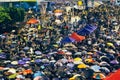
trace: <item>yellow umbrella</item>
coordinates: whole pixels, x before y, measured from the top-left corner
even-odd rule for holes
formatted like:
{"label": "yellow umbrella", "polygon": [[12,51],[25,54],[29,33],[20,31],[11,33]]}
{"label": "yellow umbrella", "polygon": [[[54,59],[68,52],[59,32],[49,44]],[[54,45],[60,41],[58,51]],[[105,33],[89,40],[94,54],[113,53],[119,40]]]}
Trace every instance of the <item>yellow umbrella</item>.
{"label": "yellow umbrella", "polygon": [[77,2],[78,6],[82,6],[83,4],[82,0],[80,0]]}
{"label": "yellow umbrella", "polygon": [[73,59],[75,60],[73,61],[82,61],[82,59],[78,57]]}
{"label": "yellow umbrella", "polygon": [[108,42],[107,45],[108,46],[114,47],[113,43]]}
{"label": "yellow umbrella", "polygon": [[85,62],[90,63],[94,62],[93,61],[93,59],[86,59]]}
{"label": "yellow umbrella", "polygon": [[82,76],[78,74],[75,75],[68,80],[78,80],[76,79],[78,76]]}
{"label": "yellow umbrella", "polygon": [[94,4],[95,7],[97,7],[101,5],[102,4],[104,3],[97,1],[99,2],[95,1]]}
{"label": "yellow umbrella", "polygon": [[85,68],[87,68],[87,64],[86,66],[83,62],[83,64],[79,64],[77,67],[80,69]]}
{"label": "yellow umbrella", "polygon": [[13,74],[7,77],[10,79],[12,79],[16,78],[17,74]]}
{"label": "yellow umbrella", "polygon": [[81,58],[77,57],[78,58],[74,58],[73,63],[75,64],[79,64],[83,63]]}

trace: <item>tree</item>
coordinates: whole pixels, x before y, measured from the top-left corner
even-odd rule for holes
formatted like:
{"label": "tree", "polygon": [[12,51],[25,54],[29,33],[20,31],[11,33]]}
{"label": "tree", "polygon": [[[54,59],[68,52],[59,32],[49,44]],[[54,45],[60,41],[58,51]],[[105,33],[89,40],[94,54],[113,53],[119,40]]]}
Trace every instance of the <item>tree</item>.
{"label": "tree", "polygon": [[20,22],[24,20],[25,13],[24,9],[20,8],[10,7],[8,10],[8,12],[13,22]]}
{"label": "tree", "polygon": [[5,23],[3,22],[7,22],[11,20],[11,18],[7,12],[6,12],[5,8],[1,7],[0,8],[0,24]]}

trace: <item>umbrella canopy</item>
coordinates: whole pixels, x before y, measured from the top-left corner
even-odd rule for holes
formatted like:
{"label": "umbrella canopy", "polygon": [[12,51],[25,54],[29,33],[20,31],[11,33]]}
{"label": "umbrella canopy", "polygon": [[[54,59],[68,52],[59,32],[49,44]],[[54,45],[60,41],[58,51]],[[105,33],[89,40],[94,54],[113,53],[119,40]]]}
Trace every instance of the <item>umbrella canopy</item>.
{"label": "umbrella canopy", "polygon": [[38,76],[33,79],[34,80],[41,80],[43,78],[40,76]]}
{"label": "umbrella canopy", "polygon": [[100,72],[101,67],[97,65],[94,65],[90,67],[92,69],[96,72]]}
{"label": "umbrella canopy", "polygon": [[53,11],[55,12],[53,13],[62,13],[63,11],[64,10],[57,9]]}
{"label": "umbrella canopy", "polygon": [[12,61],[11,64],[16,65],[18,64],[18,61]]}
{"label": "umbrella canopy", "polygon": [[77,67],[80,69],[85,68],[87,68],[87,65],[83,64],[79,64]]}
{"label": "umbrella canopy", "polygon": [[79,52],[76,52],[75,55],[81,55],[83,53]]}
{"label": "umbrella canopy", "polygon": [[72,53],[70,52],[66,52],[65,55],[72,55]]}
{"label": "umbrella canopy", "polygon": [[35,72],[37,73],[34,73],[33,77],[34,75],[34,78],[40,76],[44,75],[39,71]]}
{"label": "umbrella canopy", "polygon": [[85,38],[85,36],[81,36],[74,32],[75,33],[72,33],[70,37],[74,39],[76,40],[74,41],[79,41],[77,42],[84,40]]}
{"label": "umbrella canopy", "polygon": [[40,51],[35,51],[35,54],[38,55],[42,54],[42,52]]}
{"label": "umbrella canopy", "polygon": [[[93,77],[95,79],[96,79],[100,80],[105,79],[105,75],[101,73],[95,73]],[[111,78],[111,80],[112,80],[112,79]]]}
{"label": "umbrella canopy", "polygon": [[26,69],[28,70],[24,70],[23,73],[23,74],[27,75],[25,74],[32,74],[32,70],[30,69]]}
{"label": "umbrella canopy", "polygon": [[68,43],[63,46],[65,47],[70,47],[74,49],[77,48],[74,44],[70,43]]}
{"label": "umbrella canopy", "polygon": [[118,64],[120,63],[116,60],[113,60],[109,62],[114,65]]}
{"label": "umbrella canopy", "polygon": [[33,24],[38,23],[38,20],[37,20],[33,18],[31,19],[28,21],[27,20],[27,24]]}
{"label": "umbrella canopy", "polygon": [[73,62],[74,64],[78,64],[83,63],[81,58],[77,57],[78,58],[74,58]]}

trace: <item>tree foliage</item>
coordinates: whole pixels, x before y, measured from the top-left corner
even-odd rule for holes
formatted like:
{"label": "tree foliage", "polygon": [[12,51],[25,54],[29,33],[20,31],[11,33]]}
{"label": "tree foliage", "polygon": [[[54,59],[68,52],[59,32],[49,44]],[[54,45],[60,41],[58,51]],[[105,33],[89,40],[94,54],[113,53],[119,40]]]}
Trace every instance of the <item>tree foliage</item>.
{"label": "tree foliage", "polygon": [[11,19],[11,18],[7,12],[6,12],[5,8],[1,7],[0,8],[0,23],[2,23],[6,21],[10,21]]}

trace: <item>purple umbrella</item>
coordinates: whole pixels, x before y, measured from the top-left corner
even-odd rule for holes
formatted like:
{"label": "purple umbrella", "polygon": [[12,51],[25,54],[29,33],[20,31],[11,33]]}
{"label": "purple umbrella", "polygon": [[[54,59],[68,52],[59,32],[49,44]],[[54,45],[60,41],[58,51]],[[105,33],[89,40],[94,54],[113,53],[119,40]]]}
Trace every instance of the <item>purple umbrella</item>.
{"label": "purple umbrella", "polygon": [[109,62],[112,64],[119,64],[119,62],[117,60],[113,60]]}
{"label": "purple umbrella", "polygon": [[29,61],[31,59],[29,58],[22,58],[23,61]]}
{"label": "purple umbrella", "polygon": [[41,62],[41,59],[36,59],[35,62],[37,63]]}
{"label": "purple umbrella", "polygon": [[26,62],[22,60],[20,60],[19,59],[18,64],[22,65],[26,64]]}

